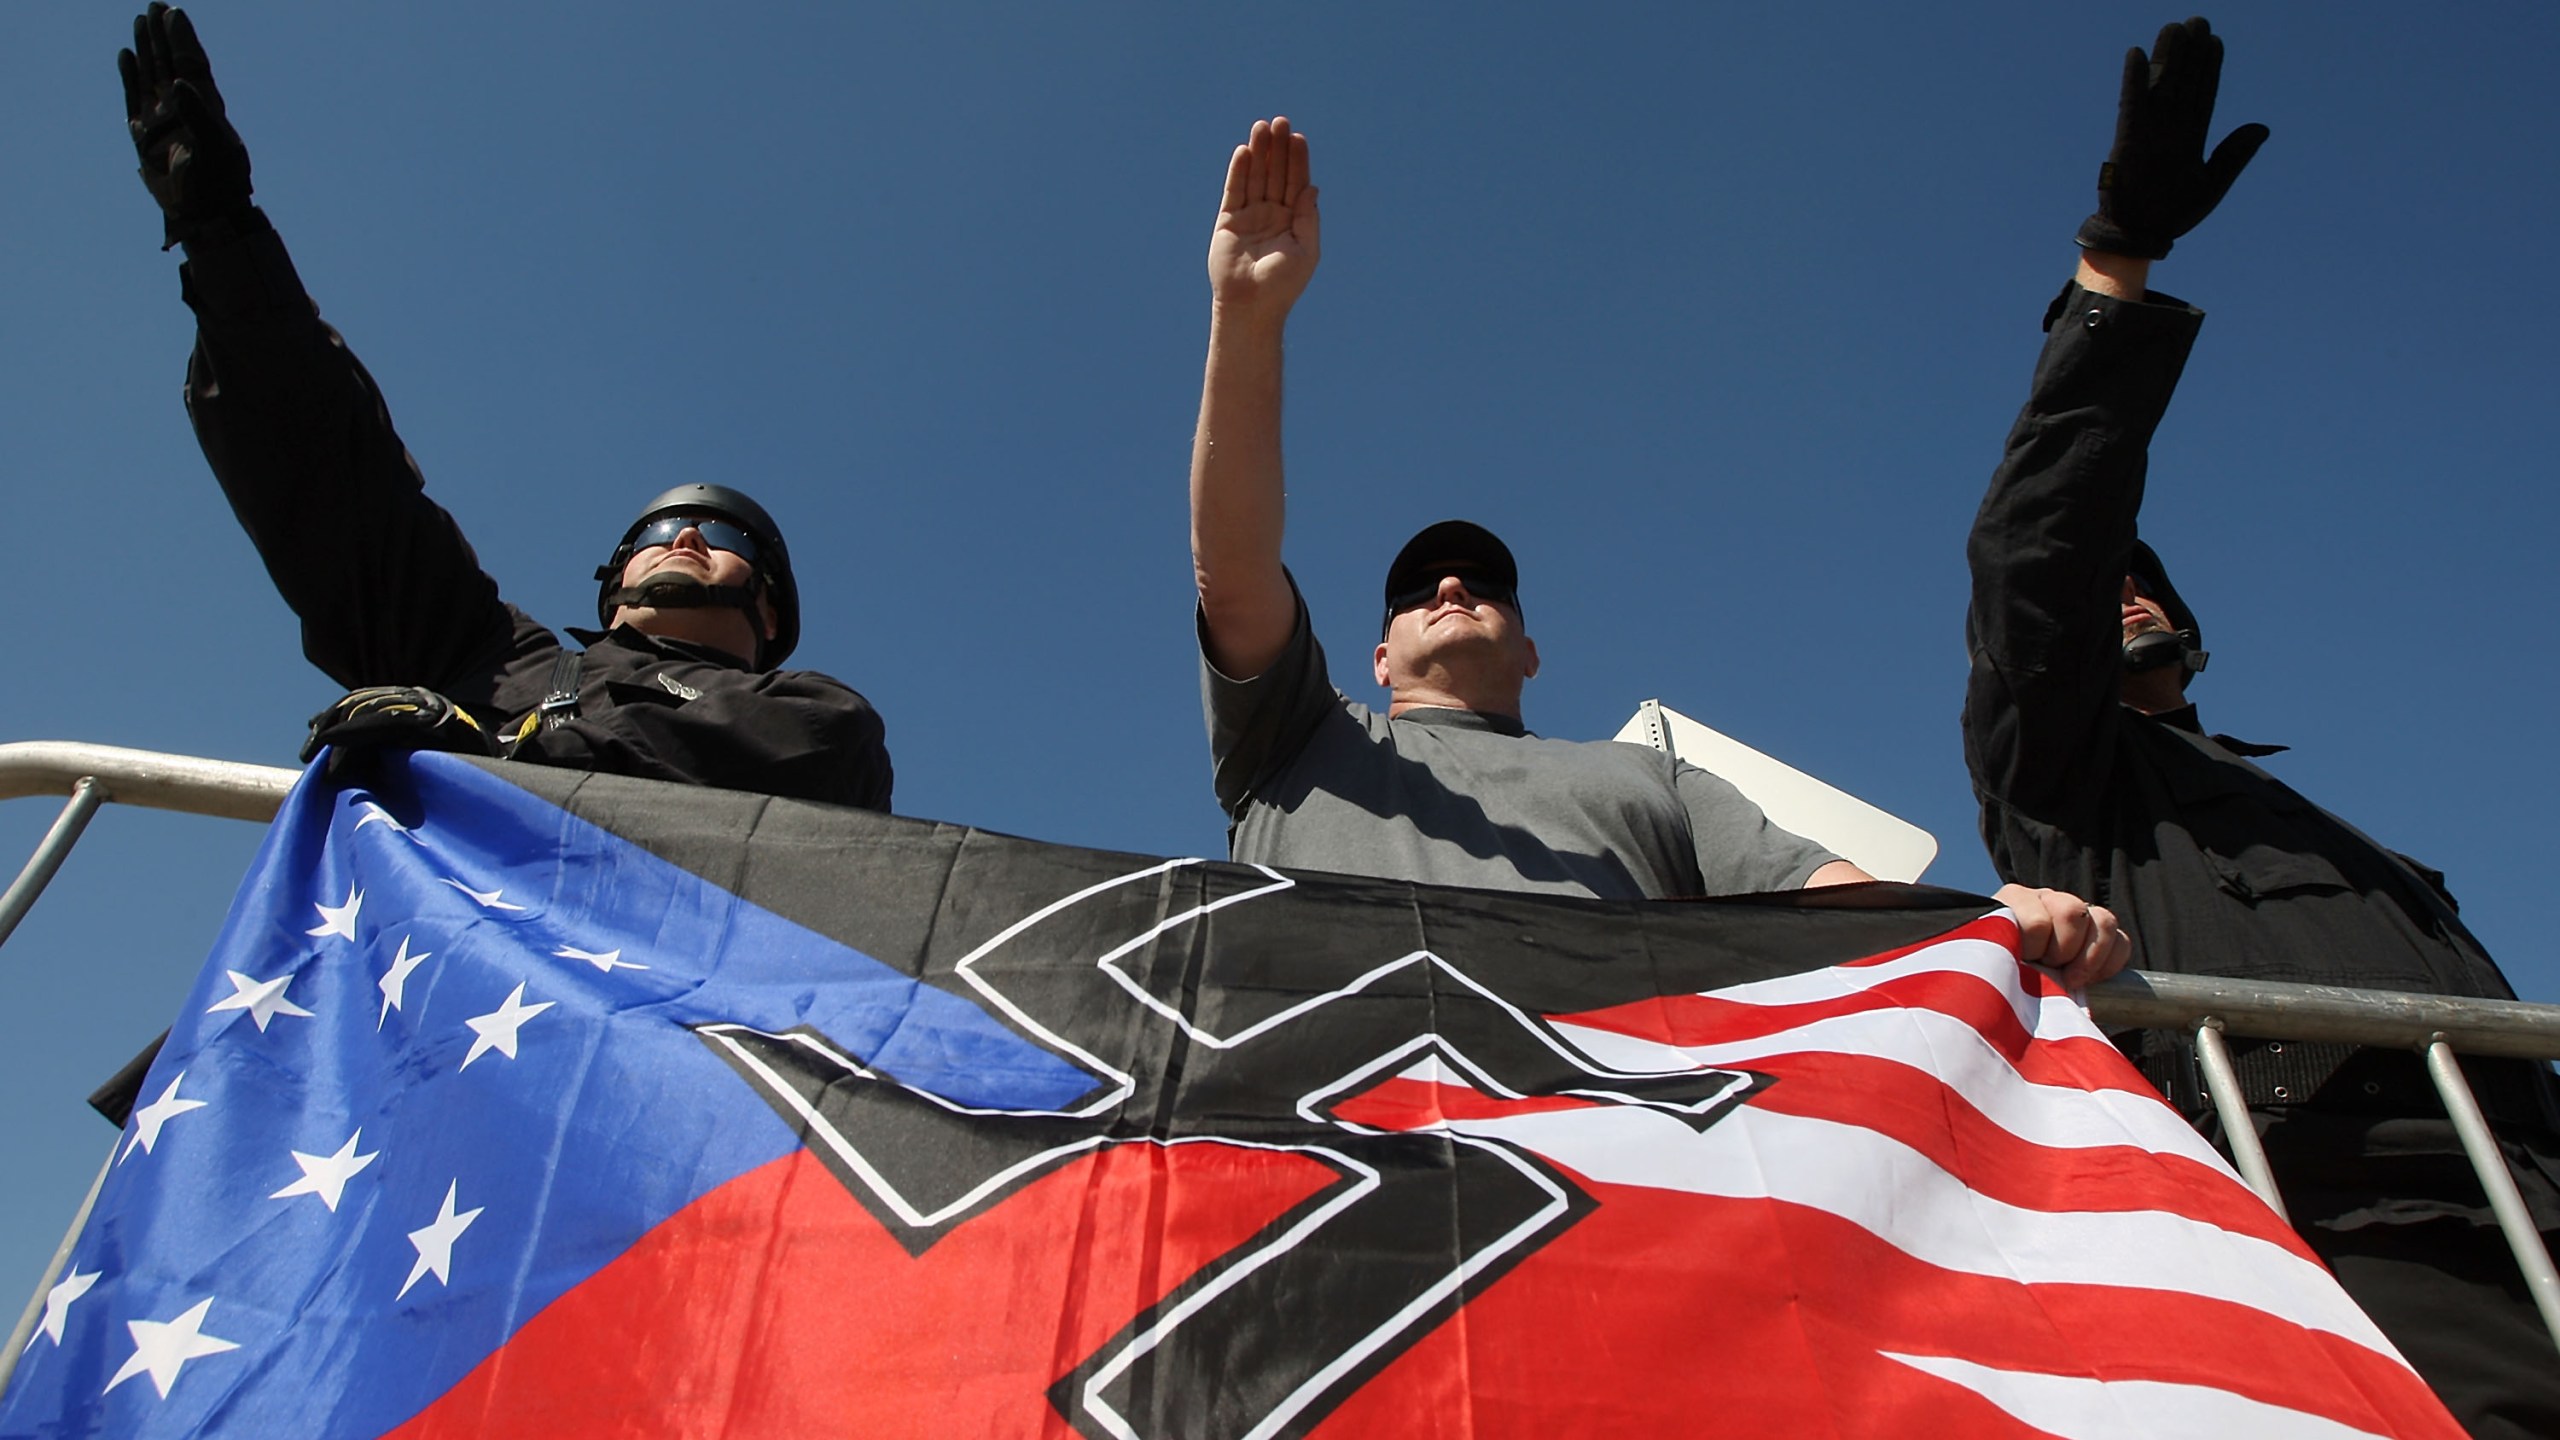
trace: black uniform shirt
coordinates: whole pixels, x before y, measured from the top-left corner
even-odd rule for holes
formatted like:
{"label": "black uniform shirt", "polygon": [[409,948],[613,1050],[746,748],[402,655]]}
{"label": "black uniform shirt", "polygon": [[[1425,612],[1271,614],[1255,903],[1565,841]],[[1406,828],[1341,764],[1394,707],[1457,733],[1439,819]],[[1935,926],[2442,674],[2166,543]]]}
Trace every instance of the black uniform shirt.
{"label": "black uniform shirt", "polygon": [[[261,222],[222,242],[191,246],[183,290],[200,323],[186,389],[189,412],[205,454],[285,601],[301,619],[306,657],[342,686],[419,685],[445,693],[494,730],[533,710],[546,695],[561,641],[502,598],[450,516],[430,500],[372,379],[335,331],[320,321],[279,238]],[[518,759],[888,810],[894,780],[879,716],[858,692],[816,671],[757,672],[718,651],[624,628],[587,639],[577,718],[526,743]]]}
{"label": "black uniform shirt", "polygon": [[[1974,593],[1966,627],[1971,667],[1962,728],[1986,845],[2003,879],[2075,892],[2125,917],[2141,969],[2508,999],[2514,994],[2432,874],[2307,800],[2240,751],[2267,751],[2202,734],[2190,711],[2148,717],[2120,704],[2121,594],[2147,474],[2147,450],[2201,323],[2201,312],[2157,294],[2138,304],[2070,287],[2051,309],[2036,377],[1968,541]],[[2410,1056],[2347,1070],[2342,1047],[2252,1046],[2240,1066],[2253,1103],[2323,1101],[2395,1113],[2441,1112]],[[2473,1076],[2491,1110],[2534,1123],[2548,1118],[2548,1085],[2521,1065],[2476,1062]]]}

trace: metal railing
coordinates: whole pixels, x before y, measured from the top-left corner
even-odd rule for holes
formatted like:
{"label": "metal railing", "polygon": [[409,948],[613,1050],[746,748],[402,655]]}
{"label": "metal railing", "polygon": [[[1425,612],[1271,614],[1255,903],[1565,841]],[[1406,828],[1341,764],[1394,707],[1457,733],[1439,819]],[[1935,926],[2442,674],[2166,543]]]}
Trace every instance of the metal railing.
{"label": "metal railing", "polygon": [[[2560,1279],[2456,1059],[2456,1052],[2547,1061],[2560,1058],[2560,1006],[2136,971],[2090,989],[2092,1016],[2109,1029],[2174,1029],[2194,1036],[2203,1075],[2242,1179],[2281,1216],[2285,1209],[2225,1047],[2224,1035],[2404,1048],[2421,1053],[2546,1323],[2560,1344]],[[40,895],[101,805],[108,801],[265,823],[272,819],[299,774],[294,770],[76,742],[0,742],[0,800],[46,794],[67,796],[63,810],[0,900],[0,945]],[[8,1379],[97,1195],[94,1182],[0,1358],[0,1388]]]}
{"label": "metal railing", "polygon": [[287,769],[77,742],[33,741],[0,744],[0,800],[45,794],[65,794],[68,802],[19,875],[0,896],[0,945],[6,940],[49,883],[101,804],[107,801],[264,823],[271,820],[300,773]]}
{"label": "metal railing", "polygon": [[[85,743],[38,741],[0,743],[0,800],[50,794],[67,795],[66,803],[21,870],[0,897],[0,944],[4,944],[61,867],[101,805],[109,801],[263,823],[272,820],[300,773],[293,770]],[[4,1390],[40,1319],[47,1294],[56,1283],[88,1219],[117,1149],[111,1142],[108,1158],[92,1181],[0,1355],[0,1390]]]}
{"label": "metal railing", "polygon": [[2519,1266],[2545,1326],[2560,1345],[2560,1277],[2456,1058],[2456,1052],[2544,1061],[2560,1058],[2560,1006],[2198,976],[2129,971],[2089,990],[2092,1017],[2110,1030],[2139,1028],[2182,1030],[2193,1037],[2202,1074],[2236,1167],[2247,1183],[2281,1216],[2286,1211],[2224,1042],[2225,1032],[2249,1037],[2412,1049],[2421,1055]]}

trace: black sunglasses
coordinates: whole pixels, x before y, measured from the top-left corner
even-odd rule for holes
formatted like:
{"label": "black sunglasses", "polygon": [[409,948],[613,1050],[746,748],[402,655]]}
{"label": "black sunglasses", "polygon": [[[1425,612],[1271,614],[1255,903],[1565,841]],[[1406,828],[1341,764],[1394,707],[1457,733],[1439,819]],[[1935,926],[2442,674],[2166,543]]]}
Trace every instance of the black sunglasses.
{"label": "black sunglasses", "polygon": [[760,549],[752,535],[740,526],[719,517],[676,514],[657,518],[635,531],[629,543],[632,551],[673,544],[679,535],[688,528],[697,530],[709,548],[736,554],[752,563],[760,557]]}
{"label": "black sunglasses", "polygon": [[[1515,589],[1489,578],[1472,577],[1460,572],[1450,572],[1458,579],[1468,595],[1478,600],[1507,606],[1518,609]],[[1389,616],[1433,602],[1439,594],[1441,577],[1436,577],[1428,582],[1390,596],[1387,603]]]}

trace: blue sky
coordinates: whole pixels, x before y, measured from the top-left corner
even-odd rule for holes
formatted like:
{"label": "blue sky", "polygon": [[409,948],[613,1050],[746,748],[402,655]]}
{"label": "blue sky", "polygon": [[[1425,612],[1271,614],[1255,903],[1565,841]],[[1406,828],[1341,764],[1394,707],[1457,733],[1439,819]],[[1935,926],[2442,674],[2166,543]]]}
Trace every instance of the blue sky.
{"label": "blue sky", "polygon": [[[1651,695],[1935,831],[1939,883],[1989,888],[1958,746],[1964,532],[2017,404],[2110,132],[2118,56],[2176,15],[2147,7],[2016,3],[1920,7],[1667,5],[357,6],[292,3],[194,8],[268,206],[316,298],[381,382],[408,444],[510,598],[553,624],[585,622],[595,563],[646,495],[686,479],[742,485],[788,528],[807,605],[801,663],[845,677],[888,716],[901,812],[1077,844],[1159,853],[1223,853],[1197,705],[1182,487],[1207,314],[1203,256],[1227,153],[1255,117],[1285,110],[1313,137],[1327,252],[1290,335],[1291,559],[1346,690],[1365,697],[1379,574],[1405,534],[1450,514],[1482,520],[1514,544],[1544,664],[1526,718],[1548,735],[1605,737]],[[2231,47],[2218,130],[2256,119],[2275,133],[2227,203],[2153,278],[2211,314],[2157,447],[2145,525],[2203,618],[2216,661],[2196,692],[2212,727],[2295,746],[2274,768],[2381,840],[2441,867],[2522,994],[2560,1002],[2560,970],[2540,921],[2555,800],[2547,626],[2555,355],[2538,259],[2559,227],[2559,8],[2487,0],[2429,15],[2368,3],[2227,6],[2213,17]],[[113,60],[132,10],[86,2],[9,8],[0,25],[0,125],[11,138],[0,294],[0,456],[12,476],[14,629],[0,740],[76,739],[288,765],[307,717],[332,698],[205,469],[178,402],[191,325],[123,130]],[[112,808],[0,960],[10,1163],[0,1169],[0,1291],[17,1303],[112,1137],[79,1099],[169,1020],[256,841],[251,826]],[[0,805],[0,852],[14,868],[55,806]]]}

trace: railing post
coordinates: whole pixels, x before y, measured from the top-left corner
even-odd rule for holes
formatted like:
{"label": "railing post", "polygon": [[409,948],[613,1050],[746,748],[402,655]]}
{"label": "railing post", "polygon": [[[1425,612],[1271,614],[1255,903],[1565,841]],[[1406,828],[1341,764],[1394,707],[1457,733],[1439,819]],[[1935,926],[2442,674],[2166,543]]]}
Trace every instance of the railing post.
{"label": "railing post", "polygon": [[2529,1289],[2546,1327],[2560,1346],[2560,1278],[2504,1159],[2447,1040],[2439,1034],[2426,1046],[2425,1061],[2471,1161],[2489,1197],[2493,1211],[2523,1271]]}
{"label": "railing post", "polygon": [[120,1133],[100,1167],[6,1343],[6,1354],[0,1354],[0,1393],[5,1393],[9,1380],[32,1339],[47,1302],[91,1214],[123,1139]]}
{"label": "railing post", "polygon": [[2206,1087],[2222,1125],[2233,1159],[2245,1182],[2289,1225],[2290,1219],[2250,1115],[2217,1018],[2208,1017],[2196,1025],[2193,1036]]}
{"label": "railing post", "polygon": [[29,908],[48,885],[102,803],[110,796],[96,776],[83,776],[73,785],[70,797],[18,876],[0,897],[0,944],[4,944]]}

